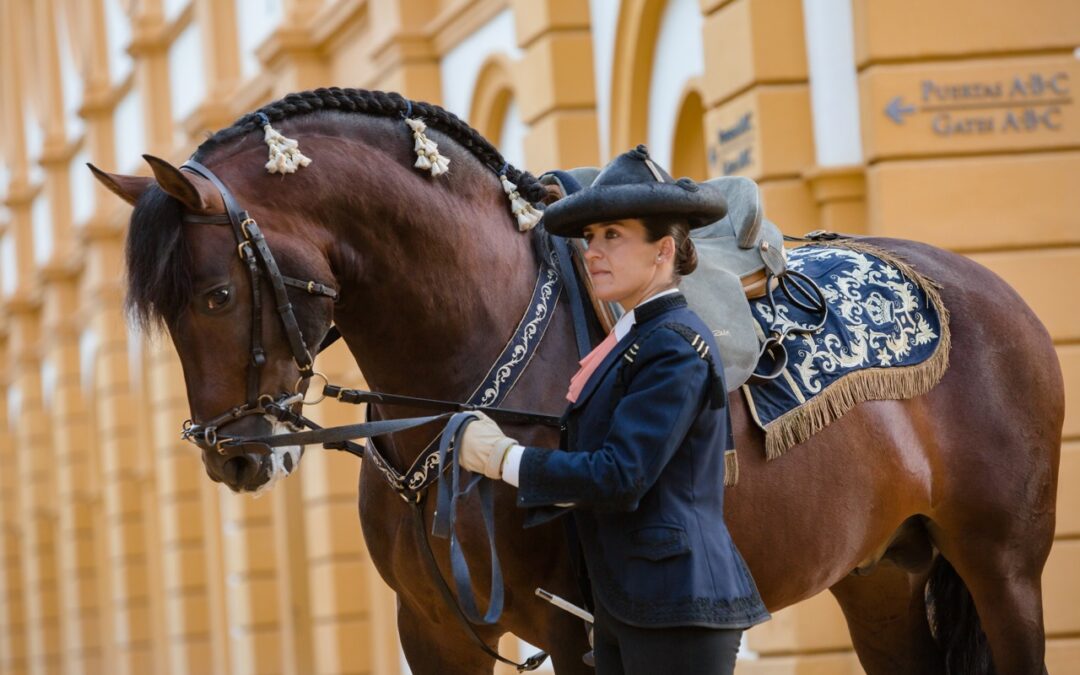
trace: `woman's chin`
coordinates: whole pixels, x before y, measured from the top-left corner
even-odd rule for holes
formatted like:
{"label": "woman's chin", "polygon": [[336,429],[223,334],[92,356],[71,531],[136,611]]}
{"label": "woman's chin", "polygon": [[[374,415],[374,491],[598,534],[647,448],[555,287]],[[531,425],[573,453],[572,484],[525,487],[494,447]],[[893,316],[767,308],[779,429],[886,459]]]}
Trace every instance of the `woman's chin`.
{"label": "woman's chin", "polygon": [[603,302],[618,302],[620,299],[620,294],[611,290],[600,287],[594,286],[594,294],[597,299]]}

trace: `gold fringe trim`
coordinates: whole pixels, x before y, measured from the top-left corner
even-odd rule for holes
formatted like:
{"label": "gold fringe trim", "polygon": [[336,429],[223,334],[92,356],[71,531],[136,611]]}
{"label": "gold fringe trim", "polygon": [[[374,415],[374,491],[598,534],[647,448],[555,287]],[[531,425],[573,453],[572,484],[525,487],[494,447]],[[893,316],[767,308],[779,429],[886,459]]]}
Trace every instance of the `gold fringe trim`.
{"label": "gold fringe trim", "polygon": [[807,440],[816,433],[842,416],[857,404],[869,400],[896,400],[913,398],[926,393],[937,385],[947,370],[951,343],[949,312],[941,298],[939,284],[916,271],[911,265],[894,254],[872,244],[855,240],[837,240],[829,242],[815,242],[813,245],[848,249],[874,256],[893,266],[925,292],[929,304],[937,311],[940,325],[940,338],[934,353],[923,362],[910,366],[863,369],[844,376],[802,405],[788,412],[764,426],[767,459],[772,460],[781,456],[791,447]]}
{"label": "gold fringe trim", "polygon": [[725,450],[724,461],[725,470],[724,477],[724,486],[731,487],[737,485],[739,478],[739,469],[737,453],[735,449]]}

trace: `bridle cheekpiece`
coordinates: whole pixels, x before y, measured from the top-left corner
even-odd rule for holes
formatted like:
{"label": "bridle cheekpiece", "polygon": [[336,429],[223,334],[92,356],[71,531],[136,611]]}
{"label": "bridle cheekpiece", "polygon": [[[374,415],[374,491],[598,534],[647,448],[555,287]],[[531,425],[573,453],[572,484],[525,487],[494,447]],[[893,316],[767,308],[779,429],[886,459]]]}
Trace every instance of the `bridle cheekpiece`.
{"label": "bridle cheekpiece", "polygon": [[[219,433],[223,427],[242,418],[253,415],[269,416],[294,427],[300,417],[290,409],[296,404],[317,402],[322,399],[306,402],[300,388],[305,379],[319,377],[326,381],[326,376],[313,369],[314,358],[305,341],[287,292],[289,286],[305,290],[308,294],[337,300],[338,292],[328,285],[311,280],[300,280],[282,274],[258,224],[237,202],[231,192],[211,170],[194,160],[189,160],[180,167],[211,182],[220,193],[225,206],[225,213],[209,215],[184,214],[184,223],[213,224],[227,224],[231,226],[237,242],[236,251],[249,274],[252,296],[250,361],[247,366],[247,389],[245,402],[207,421],[197,423],[189,419],[184,424],[182,438],[204,447],[209,446],[224,454],[229,443],[230,436]],[[266,362],[266,353],[263,347],[261,282],[264,276],[270,282],[278,315],[300,374],[293,391],[274,396],[260,393],[261,371]]]}

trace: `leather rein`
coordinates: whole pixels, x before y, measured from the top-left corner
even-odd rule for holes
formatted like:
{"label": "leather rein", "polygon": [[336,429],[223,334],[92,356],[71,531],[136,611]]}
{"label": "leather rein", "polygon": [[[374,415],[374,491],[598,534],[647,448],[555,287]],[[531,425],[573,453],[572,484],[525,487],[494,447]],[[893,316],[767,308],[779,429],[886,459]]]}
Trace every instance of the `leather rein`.
{"label": "leather rein", "polygon": [[[314,357],[303,336],[286,288],[299,288],[311,295],[338,300],[339,292],[327,284],[283,276],[256,221],[238,203],[231,192],[210,169],[191,159],[180,167],[210,181],[221,194],[226,213],[210,215],[184,213],[184,223],[230,225],[235,236],[237,253],[248,272],[252,294],[250,361],[247,366],[246,401],[204,422],[184,421],[181,437],[203,448],[209,446],[224,454],[237,445],[260,445],[268,450],[282,446],[320,444],[327,449],[341,450],[372,461],[392,489],[410,505],[422,559],[441,594],[477,646],[494,659],[515,667],[519,672],[535,670],[548,658],[542,651],[519,663],[501,655],[477,634],[473,624],[491,625],[498,621],[503,608],[503,583],[494,540],[493,483],[478,476],[463,486],[455,455],[466,426],[477,418],[469,411],[482,411],[495,419],[510,423],[560,426],[557,416],[498,407],[525,370],[547,328],[562,288],[575,285],[573,278],[561,279],[568,267],[568,250],[555,248],[542,263],[533,296],[517,329],[480,385],[464,403],[414,397],[345,388],[331,384],[323,374],[314,370]],[[454,527],[458,500],[474,488],[478,490],[491,558],[491,589],[487,611],[480,617],[468,569]],[[261,371],[266,362],[262,331],[262,278],[269,280],[279,318],[300,375],[293,391],[275,395],[260,393]],[[368,421],[357,424],[323,428],[294,409],[298,406],[316,404],[327,398],[354,404],[404,405],[442,411],[432,416]],[[397,470],[377,448],[372,438],[446,420],[446,425],[404,473]],[[440,483],[433,535],[450,539],[451,565],[458,593],[456,599],[436,563],[424,525],[423,500],[428,488],[448,472]],[[258,437],[227,434],[221,431],[228,425],[250,415],[264,415],[285,423],[294,432]],[[312,376],[322,378],[325,387],[316,400],[306,401],[300,385]],[[315,356],[341,336],[333,324],[315,351]],[[352,441],[370,439],[363,446]]]}

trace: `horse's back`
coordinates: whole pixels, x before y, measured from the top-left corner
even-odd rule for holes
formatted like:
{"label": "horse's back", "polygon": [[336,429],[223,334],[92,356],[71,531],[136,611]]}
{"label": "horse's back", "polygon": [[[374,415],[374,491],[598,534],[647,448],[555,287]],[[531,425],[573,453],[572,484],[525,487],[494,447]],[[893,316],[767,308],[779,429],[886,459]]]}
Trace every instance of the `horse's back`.
{"label": "horse's back", "polygon": [[[995,272],[968,257],[926,244],[901,239],[869,238],[865,241],[894,253],[938,285],[943,303],[949,314],[951,345],[948,369],[941,383],[946,389],[938,394],[950,395],[955,386],[949,387],[949,381],[964,378],[964,387],[971,395],[982,397],[986,406],[1016,403],[1018,412],[1038,409],[1043,423],[1060,431],[1064,413],[1064,385],[1055,346],[1047,329],[1019,293]],[[927,395],[933,399],[936,390]]]}

